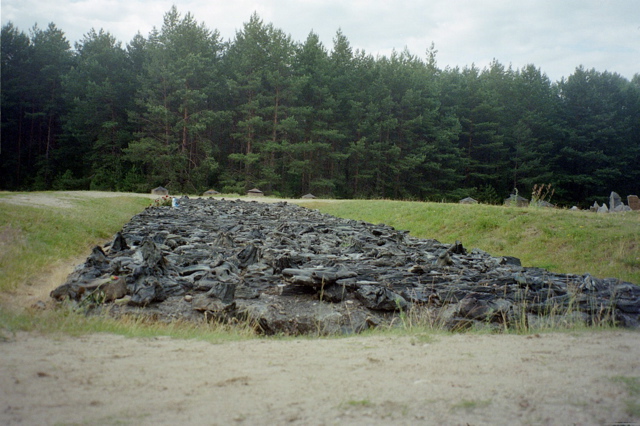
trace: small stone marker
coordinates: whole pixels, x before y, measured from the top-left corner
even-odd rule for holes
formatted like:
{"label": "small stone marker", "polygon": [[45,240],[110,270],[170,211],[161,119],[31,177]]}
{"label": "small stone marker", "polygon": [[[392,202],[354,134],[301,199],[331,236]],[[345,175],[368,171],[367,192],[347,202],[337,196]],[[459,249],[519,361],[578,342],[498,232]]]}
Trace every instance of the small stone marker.
{"label": "small stone marker", "polygon": [[632,210],[636,211],[640,211],[640,198],[636,195],[628,195],[627,199],[628,203],[628,205],[631,209]]}
{"label": "small stone marker", "polygon": [[316,199],[317,197],[310,193],[307,194],[302,196],[301,199]]}
{"label": "small stone marker", "polygon": [[508,206],[514,205],[518,207],[527,207],[529,204],[529,200],[526,199],[518,195],[512,194],[505,200],[504,204]]}
{"label": "small stone marker", "polygon": [[620,211],[615,209],[623,205],[620,195],[615,192],[611,192],[610,197],[610,210],[613,211]]}
{"label": "small stone marker", "polygon": [[467,197],[459,201],[459,204],[478,204],[478,201],[470,197]]}
{"label": "small stone marker", "polygon": [[540,200],[535,203],[535,206],[539,207],[550,208],[555,208],[555,205],[547,201],[543,200]]}
{"label": "small stone marker", "polygon": [[250,189],[247,193],[248,196],[257,197],[264,196],[264,193],[260,190],[256,188]]}
{"label": "small stone marker", "polygon": [[609,210],[606,203],[602,203],[604,204],[597,209],[597,213],[608,213],[609,211]]}
{"label": "small stone marker", "polygon": [[203,196],[207,196],[220,195],[220,192],[219,192],[215,190],[211,189],[203,193]]}
{"label": "small stone marker", "polygon": [[165,188],[161,186],[158,187],[153,189],[152,188],[151,194],[161,196],[168,195],[169,193],[168,189]]}

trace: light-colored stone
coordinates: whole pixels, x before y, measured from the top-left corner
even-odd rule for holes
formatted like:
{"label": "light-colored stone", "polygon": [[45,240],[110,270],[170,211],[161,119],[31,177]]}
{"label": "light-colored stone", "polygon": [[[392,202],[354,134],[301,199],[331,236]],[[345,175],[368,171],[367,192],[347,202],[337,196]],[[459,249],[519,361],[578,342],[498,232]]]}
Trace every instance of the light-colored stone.
{"label": "light-colored stone", "polygon": [[632,211],[630,207],[626,205],[622,204],[620,205],[619,205],[612,211],[617,212],[623,212]]}
{"label": "light-colored stone", "polygon": [[264,196],[264,193],[260,190],[256,188],[253,188],[247,192],[247,195],[253,197],[259,197]]}
{"label": "light-colored stone", "polygon": [[460,204],[478,204],[478,201],[470,197],[467,197],[459,201]]}
{"label": "light-colored stone", "polygon": [[508,206],[527,207],[529,204],[529,200],[526,199],[520,196],[513,194],[511,194],[506,200],[505,198],[504,204]]}
{"label": "light-colored stone", "polygon": [[632,210],[636,211],[640,211],[640,198],[636,195],[628,195],[627,197],[628,205],[631,209]]}
{"label": "light-colored stone", "polygon": [[153,189],[152,189],[151,193],[154,195],[160,195],[158,196],[168,195],[169,193],[168,189],[165,188],[161,186],[158,187]]}
{"label": "light-colored stone", "polygon": [[615,192],[612,191],[609,198],[610,201],[609,206],[611,211],[619,211],[617,210],[616,210],[619,206],[624,205],[622,202],[620,195]]}

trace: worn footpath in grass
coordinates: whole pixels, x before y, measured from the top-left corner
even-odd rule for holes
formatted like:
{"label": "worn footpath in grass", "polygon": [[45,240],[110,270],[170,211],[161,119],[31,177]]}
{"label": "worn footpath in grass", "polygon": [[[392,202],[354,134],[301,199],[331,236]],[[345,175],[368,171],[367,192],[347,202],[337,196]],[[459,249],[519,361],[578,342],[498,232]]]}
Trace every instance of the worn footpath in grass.
{"label": "worn footpath in grass", "polygon": [[590,273],[597,277],[613,277],[640,284],[640,212],[632,212],[609,214],[598,214],[557,209],[525,208],[485,205],[471,205],[394,201],[367,201],[352,200],[325,202],[321,201],[307,202],[302,205],[336,216],[390,225],[398,229],[409,230],[414,237],[433,238],[445,243],[452,243],[458,239],[469,249],[476,247],[495,255],[508,255],[520,258],[524,266],[541,267],[554,272],[579,274]]}

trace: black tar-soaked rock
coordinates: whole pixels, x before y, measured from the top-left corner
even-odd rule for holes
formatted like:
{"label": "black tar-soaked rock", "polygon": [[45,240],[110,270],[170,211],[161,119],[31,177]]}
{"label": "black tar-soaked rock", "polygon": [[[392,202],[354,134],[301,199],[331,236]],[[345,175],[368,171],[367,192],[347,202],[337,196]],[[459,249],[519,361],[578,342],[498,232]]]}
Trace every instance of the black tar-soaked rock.
{"label": "black tar-soaked rock", "polygon": [[588,324],[609,321],[625,327],[640,327],[640,286],[612,278],[598,279],[586,274],[582,276],[552,273],[538,268],[524,268],[514,257],[494,257],[478,249],[468,250],[459,242],[451,245],[428,239],[419,239],[389,226],[337,218],[295,205],[209,199],[181,199],[179,207],[151,207],[136,216],[104,248],[96,247],[86,261],[70,275],[67,282],[50,293],[55,300],[71,299],[95,312],[108,312],[114,315],[146,315],[159,320],[212,320],[251,322],[261,333],[310,334],[354,333],[379,325],[421,322],[456,330],[478,325],[500,328],[583,322]]}

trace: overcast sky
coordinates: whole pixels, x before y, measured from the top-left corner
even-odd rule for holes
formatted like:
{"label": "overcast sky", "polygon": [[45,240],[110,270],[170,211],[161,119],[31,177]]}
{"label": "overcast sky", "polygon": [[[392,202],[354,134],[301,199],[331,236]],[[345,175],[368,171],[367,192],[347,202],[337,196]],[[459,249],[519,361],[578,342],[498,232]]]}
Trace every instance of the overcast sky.
{"label": "overcast sky", "polygon": [[374,55],[389,55],[394,48],[399,51],[407,47],[410,52],[423,58],[431,42],[435,43],[439,68],[475,65],[483,69],[494,58],[504,65],[519,68],[532,63],[555,81],[572,74],[578,65],[602,71],[616,72],[629,79],[640,72],[640,0],[354,0],[31,0],[1,0],[2,25],[10,21],[25,33],[36,23],[43,29],[52,21],[64,32],[72,45],[92,28],[107,30],[126,45],[138,31],[146,37],[154,26],[161,28],[164,14],[175,4],[183,15],[188,12],[211,29],[217,29],[225,40],[232,39],[255,10],[263,20],[291,35],[294,41],[304,41],[312,30],[319,35],[327,50],[331,50],[336,32],[340,28],[353,47]]}

